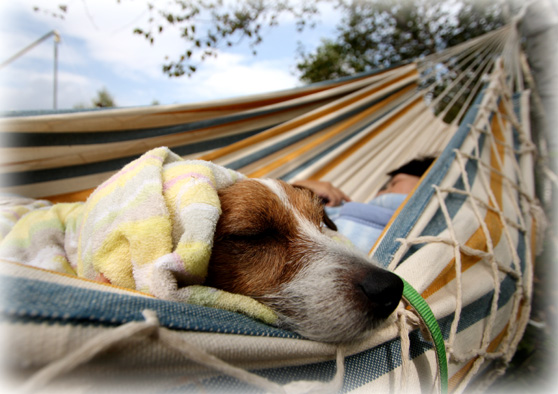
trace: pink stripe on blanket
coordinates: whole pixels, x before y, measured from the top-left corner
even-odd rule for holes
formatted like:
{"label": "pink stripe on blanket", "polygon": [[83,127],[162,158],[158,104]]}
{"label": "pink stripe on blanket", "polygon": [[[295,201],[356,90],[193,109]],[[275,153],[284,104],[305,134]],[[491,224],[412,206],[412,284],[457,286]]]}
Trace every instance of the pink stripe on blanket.
{"label": "pink stripe on blanket", "polygon": [[119,179],[124,175],[134,170],[141,165],[146,161],[150,159],[155,159],[161,162],[165,159],[159,156],[151,155],[144,155],[138,159],[134,162],[130,163],[128,167],[123,169],[118,172],[118,176],[114,176],[110,178],[105,182],[98,187],[97,190],[101,190],[105,188],[115,182]]}
{"label": "pink stripe on blanket", "polygon": [[193,172],[189,172],[180,175],[167,182],[164,183],[163,188],[165,191],[173,187],[177,182],[191,178],[202,180],[206,182],[209,186],[210,185],[215,191],[216,187],[211,180],[211,179],[204,175],[199,173]]}

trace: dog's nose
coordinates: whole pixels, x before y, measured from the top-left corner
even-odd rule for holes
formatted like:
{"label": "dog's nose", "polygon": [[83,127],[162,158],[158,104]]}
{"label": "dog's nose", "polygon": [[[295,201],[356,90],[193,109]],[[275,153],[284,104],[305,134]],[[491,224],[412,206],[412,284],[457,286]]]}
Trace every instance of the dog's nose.
{"label": "dog's nose", "polygon": [[363,292],[369,300],[374,317],[382,319],[386,318],[394,311],[402,297],[403,287],[403,282],[398,276],[386,270],[377,268],[367,273],[360,285]]}

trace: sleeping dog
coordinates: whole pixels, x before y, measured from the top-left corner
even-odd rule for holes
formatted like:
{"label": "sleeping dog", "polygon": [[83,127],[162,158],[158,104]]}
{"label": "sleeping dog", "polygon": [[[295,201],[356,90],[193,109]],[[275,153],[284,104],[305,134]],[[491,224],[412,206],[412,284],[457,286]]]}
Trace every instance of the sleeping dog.
{"label": "sleeping dog", "polygon": [[322,201],[308,189],[269,179],[251,179],[241,181],[219,191],[222,212],[216,229],[206,285],[232,292],[249,296],[272,308],[278,314],[280,326],[293,330],[310,339],[328,342],[342,342],[357,339],[384,320],[394,311],[402,296],[403,284],[398,276],[372,264],[368,258],[340,240],[336,240],[335,226],[325,214]]}
{"label": "sleeping dog", "polygon": [[[293,330],[310,339],[331,342],[343,342],[357,339],[390,315],[399,303],[403,285],[397,276],[373,265],[369,259],[343,241],[325,215],[321,200],[308,189],[269,179],[248,179],[241,174],[209,162],[183,160],[165,147],[153,149],[129,164],[98,187],[85,203],[51,204],[45,201],[22,202],[8,197],[2,200],[1,221],[0,259],[21,263],[137,290],[161,298],[239,311],[250,314],[254,307],[263,313],[250,315],[264,321]],[[224,291],[217,293],[200,285],[210,286]]]}

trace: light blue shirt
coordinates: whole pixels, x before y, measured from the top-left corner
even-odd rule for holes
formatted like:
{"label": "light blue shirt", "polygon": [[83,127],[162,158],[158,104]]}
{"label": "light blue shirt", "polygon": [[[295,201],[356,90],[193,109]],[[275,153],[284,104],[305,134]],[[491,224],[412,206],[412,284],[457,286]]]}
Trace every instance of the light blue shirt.
{"label": "light blue shirt", "polygon": [[368,253],[399,206],[406,198],[407,194],[386,193],[379,196],[367,203],[349,202],[337,207],[326,207],[326,212],[336,225],[340,233],[350,239],[353,244],[364,253]]}

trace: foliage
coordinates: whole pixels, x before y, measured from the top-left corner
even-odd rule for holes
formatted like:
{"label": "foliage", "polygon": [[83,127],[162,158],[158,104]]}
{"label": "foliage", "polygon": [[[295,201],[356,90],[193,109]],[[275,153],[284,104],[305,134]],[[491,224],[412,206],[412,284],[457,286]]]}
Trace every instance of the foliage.
{"label": "foliage", "polygon": [[91,100],[91,105],[88,105],[81,103],[74,106],[75,109],[98,108],[107,108],[116,107],[117,105],[112,95],[108,91],[106,87],[104,87],[97,92],[97,96]]}
{"label": "foliage", "polygon": [[94,107],[101,108],[116,107],[116,104],[113,97],[112,96],[108,91],[106,88],[103,88],[97,92],[97,97],[93,99],[92,103]]}
{"label": "foliage", "polygon": [[60,4],[55,10],[45,9],[41,8],[37,6],[34,6],[33,9],[36,12],[42,12],[55,18],[65,19],[65,14],[66,14],[68,10],[68,6],[64,4]]}
{"label": "foliage", "polygon": [[[313,25],[312,17],[318,14],[317,3],[324,0],[208,0],[170,0],[163,2],[146,2],[149,13],[148,25],[134,28],[133,33],[143,37],[154,45],[159,35],[168,29],[175,29],[184,41],[184,48],[177,51],[179,53],[166,58],[167,63],[163,65],[163,72],[171,77],[193,74],[197,69],[197,65],[209,57],[216,57],[220,49],[237,45],[246,40],[255,55],[257,53],[256,48],[262,41],[262,28],[277,26],[282,15],[294,18],[298,31],[302,31],[307,25]],[[68,5],[60,5],[53,12],[36,6],[33,10],[44,12],[63,19],[68,10]]]}
{"label": "foliage", "polygon": [[308,82],[316,82],[389,66],[420,58],[493,30],[504,24],[501,9],[501,5],[478,0],[370,0],[366,1],[350,0],[341,0],[346,14],[338,28],[338,38],[334,41],[326,41],[313,53],[301,53],[301,60],[297,66],[301,74],[301,80]]}
{"label": "foliage", "polygon": [[[208,58],[217,56],[221,49],[247,42],[255,55],[261,41],[264,28],[277,26],[282,18],[293,18],[300,32],[319,18],[319,3],[333,3],[345,16],[338,28],[338,36],[336,40],[325,41],[314,53],[300,53],[301,60],[296,67],[302,72],[301,80],[308,82],[321,81],[390,65],[423,56],[474,37],[499,26],[503,23],[500,3],[483,0],[170,0],[163,2],[145,2],[149,16],[147,25],[134,27],[133,32],[154,44],[163,32],[170,30],[181,36],[185,45],[166,57],[163,72],[171,77],[194,74],[201,63]],[[69,6],[61,3],[56,9],[50,10],[35,6],[34,10],[62,18],[68,13]]]}

